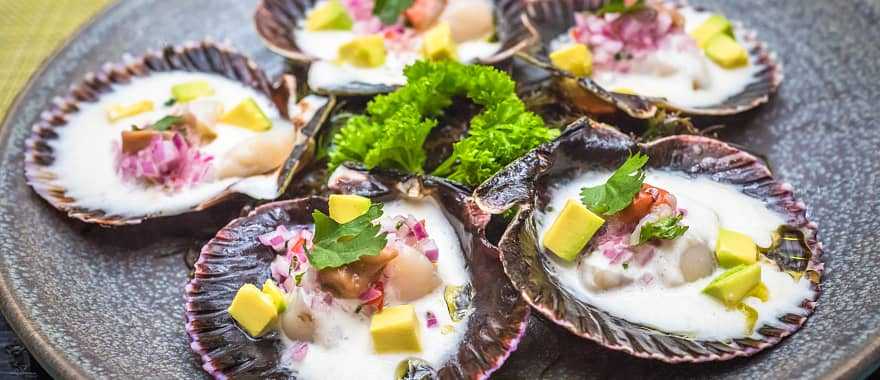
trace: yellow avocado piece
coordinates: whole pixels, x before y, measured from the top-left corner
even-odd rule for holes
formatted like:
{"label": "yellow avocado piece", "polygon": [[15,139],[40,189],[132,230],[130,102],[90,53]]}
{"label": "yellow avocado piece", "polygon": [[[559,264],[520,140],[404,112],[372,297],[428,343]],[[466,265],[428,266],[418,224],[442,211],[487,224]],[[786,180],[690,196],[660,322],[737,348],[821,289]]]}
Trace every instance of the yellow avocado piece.
{"label": "yellow avocado piece", "polygon": [[752,238],[747,235],[734,231],[723,228],[719,230],[715,251],[718,262],[721,267],[728,268],[734,267],[741,264],[751,264],[756,262],[758,254],[757,247]]}
{"label": "yellow avocado piece", "polygon": [[271,129],[272,125],[271,120],[266,116],[253,98],[248,98],[220,117],[219,122],[232,125],[259,132]]}
{"label": "yellow avocado piece", "polygon": [[552,63],[557,67],[579,77],[589,76],[592,71],[592,57],[590,52],[586,45],[582,44],[573,44],[552,52],[549,57]]}
{"label": "yellow avocado piece", "polygon": [[342,62],[347,62],[354,66],[368,68],[381,66],[385,63],[386,55],[386,51],[384,43],[384,39],[381,35],[375,34],[355,38],[340,47],[338,52],[339,58]]}
{"label": "yellow avocado piece", "polygon": [[330,218],[341,224],[347,223],[362,215],[367,212],[371,204],[371,200],[365,197],[354,195],[344,195],[334,194],[329,196],[329,214]]}
{"label": "yellow avocado piece", "polygon": [[284,293],[282,291],[276,284],[272,279],[267,279],[264,283],[262,288],[262,292],[270,297],[276,307],[277,312],[280,314],[286,310],[287,306]]}
{"label": "yellow avocado piece", "polygon": [[237,292],[228,310],[231,317],[249,334],[254,337],[258,337],[267,331],[276,321],[278,316],[277,307],[270,296],[260,291],[257,287],[252,284],[245,284]]}
{"label": "yellow avocado piece", "polygon": [[125,105],[121,104],[112,105],[106,109],[107,116],[110,122],[115,122],[121,119],[142,113],[152,111],[154,110],[154,102],[147,100],[145,100]]}
{"label": "yellow avocado piece", "polygon": [[715,14],[711,16],[699,26],[690,33],[691,37],[695,39],[699,48],[705,48],[710,40],[717,35],[722,34],[727,35],[733,39],[734,36],[732,23],[723,16]]}
{"label": "yellow avocado piece", "polygon": [[306,21],[306,28],[310,31],[333,30],[352,30],[353,22],[344,5],[338,0],[330,0],[310,12]]}
{"label": "yellow avocado piece", "polygon": [[185,103],[201,97],[210,96],[214,95],[214,90],[210,84],[206,81],[193,81],[172,86],[171,90],[173,98],[178,102]]}
{"label": "yellow avocado piece", "polygon": [[732,38],[723,34],[718,34],[709,41],[705,51],[706,55],[713,61],[726,69],[730,69],[747,66],[749,62],[748,59],[748,51]]}
{"label": "yellow avocado piece", "polygon": [[388,307],[384,308],[382,312],[374,314],[371,320],[370,331],[372,338],[375,351],[379,353],[396,352],[416,352],[421,351],[419,336],[419,322],[414,309],[413,305],[400,305],[398,306]]}
{"label": "yellow avocado piece", "polygon": [[613,92],[621,94],[632,95],[638,95],[635,91],[630,88],[623,87],[619,87],[614,89]]}
{"label": "yellow avocado piece", "polygon": [[423,55],[426,59],[434,61],[445,60],[457,60],[457,48],[453,37],[451,28],[448,22],[442,22],[429,30],[424,35],[423,42],[421,50]]}
{"label": "yellow avocado piece", "polygon": [[761,268],[759,263],[747,265],[739,265],[724,272],[713,280],[703,289],[703,293],[713,297],[720,301],[730,308],[736,307],[744,298],[750,294],[753,289],[761,283]]}
{"label": "yellow avocado piece", "polygon": [[592,212],[577,200],[569,199],[560,213],[544,236],[543,245],[557,256],[568,261],[573,261],[584,248],[593,236],[606,221]]}

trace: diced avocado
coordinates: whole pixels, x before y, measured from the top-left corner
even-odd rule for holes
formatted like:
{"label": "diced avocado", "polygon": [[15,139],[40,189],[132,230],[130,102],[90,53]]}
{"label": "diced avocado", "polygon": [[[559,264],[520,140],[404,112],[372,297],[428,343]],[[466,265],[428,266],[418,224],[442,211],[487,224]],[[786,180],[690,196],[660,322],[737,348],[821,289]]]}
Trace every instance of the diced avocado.
{"label": "diced avocado", "polygon": [[286,310],[287,306],[284,293],[281,290],[275,283],[272,279],[267,279],[264,283],[262,288],[262,292],[269,295],[273,302],[276,307],[278,313],[282,313]]}
{"label": "diced avocado", "polygon": [[592,212],[581,203],[573,199],[569,199],[558,216],[544,236],[543,245],[557,256],[568,261],[573,261],[603,224],[605,220]]}
{"label": "diced avocado", "polygon": [[633,89],[624,87],[614,88],[613,92],[621,94],[632,95],[637,95],[637,94]]}
{"label": "diced avocado", "polygon": [[232,109],[220,117],[219,122],[232,125],[259,132],[271,129],[272,123],[270,119],[266,116],[253,98],[247,98]]}
{"label": "diced avocado", "polygon": [[586,45],[577,43],[579,44],[573,44],[555,51],[550,54],[551,62],[557,67],[579,77],[589,76],[592,71],[592,57],[590,52]]}
{"label": "diced avocado", "polygon": [[414,352],[421,351],[419,336],[419,322],[414,309],[413,305],[398,305],[400,306],[386,307],[379,313],[374,314],[371,320],[370,331],[372,338],[375,351],[379,353],[396,352]]}
{"label": "diced avocado", "polygon": [[193,81],[175,85],[171,87],[172,97],[178,102],[183,103],[188,102],[201,97],[210,96],[214,95],[214,90],[208,82],[204,81]]}
{"label": "diced avocado", "polygon": [[354,195],[346,195],[334,194],[329,196],[329,216],[338,223],[343,224],[351,221],[359,216],[364,214],[369,208],[371,204],[371,200],[365,197]]}
{"label": "diced avocado", "polygon": [[719,231],[715,249],[716,257],[720,266],[724,268],[730,268],[742,264],[751,264],[756,262],[758,253],[757,247],[752,238],[747,235],[727,229],[721,228]]}
{"label": "diced avocado", "polygon": [[309,13],[306,23],[306,28],[310,31],[333,30],[352,30],[353,22],[344,5],[338,0],[330,0]]}
{"label": "diced avocado", "polygon": [[452,35],[452,31],[448,22],[442,22],[425,32],[422,47],[422,54],[426,59],[434,61],[445,60],[457,60],[457,48]]}
{"label": "diced avocado", "polygon": [[759,263],[747,265],[739,265],[724,272],[707,285],[703,290],[704,293],[717,299],[723,303],[728,307],[733,308],[755,288],[761,281],[761,268]]}
{"label": "diced avocado", "polygon": [[764,282],[761,282],[754,288],[752,290],[746,297],[753,297],[757,298],[763,302],[767,302],[770,297],[769,290],[766,286]]}
{"label": "diced avocado", "polygon": [[107,116],[110,122],[115,122],[121,119],[146,112],[153,111],[154,107],[154,102],[147,100],[137,102],[125,105],[121,104],[112,105],[106,109]]}
{"label": "diced avocado", "polygon": [[338,54],[341,61],[349,63],[354,66],[368,68],[381,66],[385,63],[386,55],[386,51],[384,43],[384,39],[381,35],[376,34],[355,38],[340,47]]}
{"label": "diced avocado", "polygon": [[711,39],[705,49],[706,55],[713,61],[719,65],[727,69],[731,69],[746,66],[749,64],[747,50],[738,43],[732,38],[726,35],[720,34]]}
{"label": "diced avocado", "polygon": [[717,35],[722,34],[733,38],[734,36],[732,23],[722,15],[716,15],[711,16],[689,34],[695,39],[700,48],[705,48],[708,42]]}
{"label": "diced avocado", "polygon": [[245,284],[237,292],[228,310],[231,317],[249,334],[254,337],[258,337],[267,331],[276,321],[278,316],[277,307],[270,296],[260,291],[257,287],[252,284]]}

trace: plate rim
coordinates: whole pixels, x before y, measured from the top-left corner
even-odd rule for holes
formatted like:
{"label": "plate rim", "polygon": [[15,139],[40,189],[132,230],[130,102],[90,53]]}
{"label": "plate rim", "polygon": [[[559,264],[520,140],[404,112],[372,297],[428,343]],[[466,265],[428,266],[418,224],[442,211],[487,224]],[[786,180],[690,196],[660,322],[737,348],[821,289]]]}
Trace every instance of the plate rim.
{"label": "plate rim", "polygon": [[[7,276],[0,272],[0,311],[17,338],[52,378],[77,379],[87,379],[91,377],[83,367],[72,360],[69,355],[60,350],[55,349],[50,343],[44,333],[39,330],[32,320],[28,319],[19,298],[13,296],[13,291],[9,288]],[[62,53],[70,49],[71,43],[79,38],[99,21],[121,6],[124,2],[117,0],[111,0],[81,24],[71,33],[60,41],[57,47],[41,60],[37,67],[17,93],[7,108],[4,116],[0,122],[0,150],[6,151],[5,147],[10,143],[12,120],[26,98],[26,94],[32,93],[36,80],[44,75],[50,63],[55,61]]]}

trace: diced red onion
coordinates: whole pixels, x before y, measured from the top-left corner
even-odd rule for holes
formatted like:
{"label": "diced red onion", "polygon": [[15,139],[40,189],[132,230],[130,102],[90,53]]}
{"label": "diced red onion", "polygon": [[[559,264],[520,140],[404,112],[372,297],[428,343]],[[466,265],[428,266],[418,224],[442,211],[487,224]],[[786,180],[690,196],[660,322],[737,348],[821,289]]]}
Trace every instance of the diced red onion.
{"label": "diced red onion", "polygon": [[425,228],[424,221],[418,221],[411,216],[407,218],[407,223],[409,227],[412,231],[413,235],[418,242],[428,237],[427,232]]}
{"label": "diced red onion", "polygon": [[290,270],[291,261],[286,257],[282,256],[276,257],[270,266],[271,274],[274,280],[278,283],[283,283],[288,278]]}
{"label": "diced red onion", "polygon": [[309,349],[309,344],[306,342],[295,342],[291,350],[291,356],[292,360],[296,362],[300,362],[305,359],[308,353]]}
{"label": "diced red onion", "polygon": [[421,242],[420,247],[425,256],[432,262],[437,262],[439,255],[439,250],[436,244],[433,239],[426,239]]}
{"label": "diced red onion", "polygon": [[175,133],[171,141],[164,140],[161,136],[157,135],[152,139],[147,147],[135,153],[125,154],[120,151],[117,166],[117,170],[125,180],[144,179],[177,189],[196,184],[204,180],[207,175],[213,157],[201,154],[197,149],[189,145],[180,133]]}
{"label": "diced red onion", "polygon": [[368,289],[362,293],[359,297],[360,300],[366,302],[375,300],[383,294],[380,290],[373,286]]}
{"label": "diced red onion", "polygon": [[436,328],[439,324],[435,314],[431,311],[427,311],[426,314],[426,326],[429,328]]}

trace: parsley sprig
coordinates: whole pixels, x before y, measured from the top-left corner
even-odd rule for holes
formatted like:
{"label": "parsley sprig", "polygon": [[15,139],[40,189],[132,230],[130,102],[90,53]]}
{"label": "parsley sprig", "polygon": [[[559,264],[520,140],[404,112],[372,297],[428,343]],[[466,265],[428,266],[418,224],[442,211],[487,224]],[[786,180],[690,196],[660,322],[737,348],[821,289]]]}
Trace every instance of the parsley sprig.
{"label": "parsley sprig", "polygon": [[386,245],[386,233],[379,233],[381,226],[372,222],[383,215],[382,203],[373,203],[366,213],[347,223],[339,224],[321,211],[315,210],[313,216],[315,227],[315,232],[312,249],[307,251],[309,263],[318,270],[338,267],[355,262],[364,256],[377,256]]}
{"label": "parsley sprig", "polygon": [[629,206],[635,196],[639,191],[647,175],[643,168],[649,159],[647,155],[638,153],[629,157],[611,176],[604,184],[591,187],[585,187],[581,189],[581,202],[589,209],[597,214],[612,215]]}
{"label": "parsley sprig", "polygon": [[640,230],[638,244],[642,244],[651,240],[674,240],[686,232],[690,227],[679,224],[684,216],[678,215],[662,218],[654,222],[650,222],[643,225]]}

